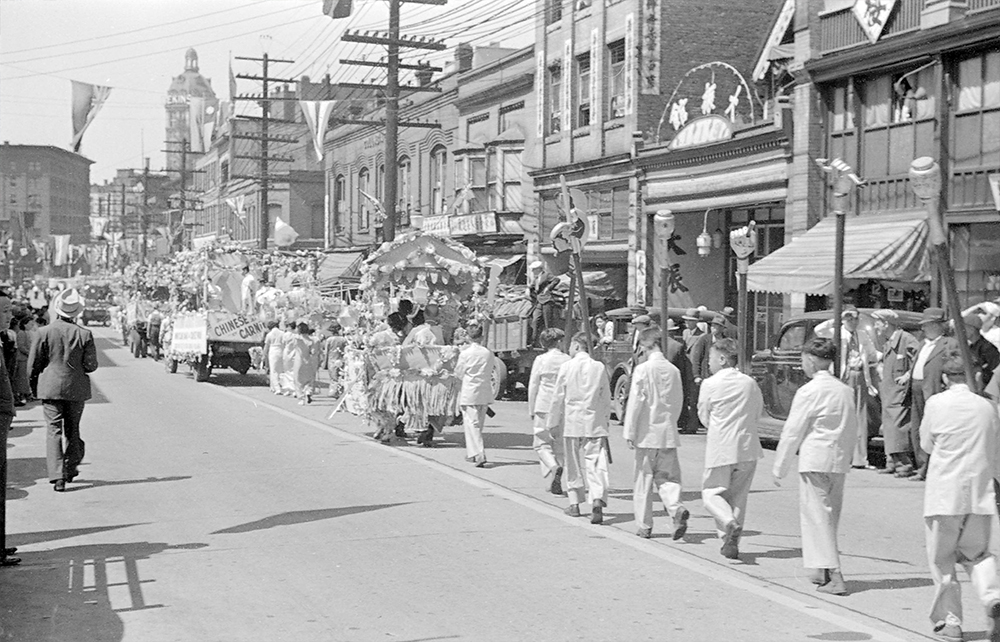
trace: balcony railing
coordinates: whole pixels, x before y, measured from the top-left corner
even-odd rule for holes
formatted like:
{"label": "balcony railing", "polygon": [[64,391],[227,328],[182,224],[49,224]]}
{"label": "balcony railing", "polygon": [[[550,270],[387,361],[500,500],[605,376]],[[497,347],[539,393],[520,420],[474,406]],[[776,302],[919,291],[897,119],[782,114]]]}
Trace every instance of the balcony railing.
{"label": "balcony railing", "polygon": [[878,212],[895,211],[919,207],[919,202],[909,186],[908,175],[868,179],[868,184],[859,190],[860,208],[862,212]]}
{"label": "balcony railing", "polygon": [[968,0],[969,7],[969,11],[978,11],[993,8],[1000,8],[1000,0]]}
{"label": "balcony railing", "polygon": [[[821,54],[869,42],[867,36],[851,10],[848,9],[820,16],[820,44]],[[895,9],[889,17],[880,39],[900,34],[919,28],[921,12],[924,0],[899,0]],[[997,4],[1000,0],[974,0],[984,4],[990,2]]]}
{"label": "balcony railing", "polygon": [[985,168],[953,169],[948,193],[949,209],[972,209],[985,208],[994,209],[995,205],[988,177],[989,174],[997,173],[996,168],[991,169]]}

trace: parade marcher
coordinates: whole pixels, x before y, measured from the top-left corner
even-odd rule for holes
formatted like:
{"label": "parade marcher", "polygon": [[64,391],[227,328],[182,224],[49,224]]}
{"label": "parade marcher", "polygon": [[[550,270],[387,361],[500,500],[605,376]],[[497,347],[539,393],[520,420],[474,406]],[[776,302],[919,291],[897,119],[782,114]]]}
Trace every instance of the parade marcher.
{"label": "parade marcher", "polygon": [[547,424],[557,377],[561,366],[571,358],[559,348],[564,337],[564,332],[557,328],[550,328],[543,331],[540,341],[545,353],[536,357],[532,363],[528,389],[528,411],[533,423],[533,447],[538,456],[544,479],[551,475],[550,493],[557,495],[565,495],[562,486],[563,462],[563,437],[561,433],[553,433]]}
{"label": "parade marcher", "polygon": [[1000,640],[1000,583],[996,561],[990,546],[992,524],[996,521],[995,480],[1000,474],[1000,420],[992,404],[969,390],[960,353],[947,354],[942,370],[946,389],[927,400],[923,419],[920,426],[921,445],[930,455],[924,503],[927,554],[936,591],[930,614],[935,633],[941,638],[957,642],[962,640],[962,608],[961,587],[956,575],[956,565],[961,562],[969,575],[991,624],[990,641]]}
{"label": "parade marcher", "polygon": [[[20,563],[20,558],[15,557],[16,548],[6,546],[6,514],[7,472],[8,466],[7,443],[8,435],[15,413],[14,396],[4,363],[0,361],[0,567],[14,566]],[[0,328],[9,323],[12,315],[12,301],[6,293],[0,291]],[[1,361],[4,355],[0,354]]]}
{"label": "parade marcher", "polygon": [[48,477],[57,492],[64,492],[66,482],[74,480],[78,473],[78,467],[84,456],[84,444],[80,434],[80,422],[86,401],[91,397],[90,373],[98,368],[96,348],[91,332],[75,324],[75,319],[83,310],[83,302],[76,289],[65,289],[54,298],[50,307],[54,317],[52,323],[40,329],[29,356],[29,371],[32,377],[37,377],[37,390],[34,396],[42,401],[45,418],[48,425],[47,450]]}
{"label": "parade marcher", "polygon": [[758,424],[764,409],[763,397],[756,380],[738,370],[739,347],[734,339],[721,338],[711,346],[709,359],[712,375],[702,382],[698,403],[698,410],[701,421],[707,428],[707,436],[702,496],[704,506],[714,518],[722,542],[721,553],[726,558],[737,559],[739,555],[738,547],[745,521],[747,499],[759,459],[763,457],[758,431]]}
{"label": "parade marcher", "polygon": [[462,382],[459,400],[462,415],[467,455],[467,461],[471,462],[478,468],[484,467],[487,462],[482,433],[488,405],[493,401],[492,376],[495,358],[492,352],[482,344],[484,332],[480,324],[469,325],[468,333],[471,343],[463,349],[459,355],[454,373]]}
{"label": "parade marcher", "polygon": [[879,383],[879,393],[882,411],[881,415],[886,467],[878,471],[883,474],[894,474],[898,477],[909,477],[916,473],[909,434],[912,418],[912,400],[907,379],[921,344],[900,326],[898,314],[894,310],[882,309],[873,312],[876,331],[886,339],[879,359],[881,371]]}
{"label": "parade marcher", "polygon": [[31,389],[27,366],[32,340],[31,333],[35,326],[34,318],[29,314],[17,319],[16,342],[17,348],[16,365],[14,377],[10,382],[12,387],[16,406],[24,406],[31,397]]}
{"label": "parade marcher", "polygon": [[673,521],[673,540],[680,540],[686,532],[690,514],[681,501],[681,469],[677,451],[680,441],[677,423],[683,406],[683,393],[680,371],[665,358],[661,350],[662,333],[657,327],[643,330],[639,340],[639,346],[645,360],[633,369],[628,405],[624,420],[624,437],[635,454],[633,504],[638,537],[651,538],[653,523],[653,491],[656,491]]}
{"label": "parade marcher", "polygon": [[249,266],[243,266],[242,271],[243,277],[241,283],[241,313],[248,316],[253,316],[256,311],[256,294],[260,288],[260,284],[256,277],[251,271]]}
{"label": "parade marcher", "polygon": [[[368,341],[369,347],[374,350],[400,345],[402,335],[407,325],[406,317],[402,313],[397,312],[388,315],[385,326],[371,335]],[[399,423],[396,415],[385,412],[375,412],[375,422],[378,427],[373,437],[386,445],[390,444],[394,435],[401,438],[405,438],[405,431]],[[430,446],[429,442],[418,440],[419,444]],[[370,370],[369,377],[373,374]]]}
{"label": "parade marcher", "polygon": [[920,447],[919,427],[922,421],[926,400],[943,390],[942,369],[946,354],[960,350],[958,343],[953,337],[944,336],[947,321],[946,312],[943,308],[932,307],[924,310],[919,324],[925,336],[908,377],[902,383],[909,382],[912,401],[912,418],[910,430],[910,438],[916,464],[918,468],[917,474],[910,477],[910,481],[925,481],[928,456]]}
{"label": "parade marcher", "polygon": [[147,335],[149,348],[153,359],[158,361],[161,357],[161,349],[160,336],[163,320],[163,316],[159,309],[159,306],[154,304],[153,308],[147,318]]}
{"label": "parade marcher", "polygon": [[292,353],[292,360],[290,365],[295,389],[294,396],[299,399],[299,405],[311,404],[319,359],[319,347],[313,336],[313,331],[306,322],[298,322],[296,329]]}
{"label": "parade marcher", "polygon": [[328,373],[329,383],[329,396],[338,396],[341,391],[340,377],[344,358],[344,351],[347,341],[342,335],[342,327],[336,323],[329,326],[330,336],[325,339],[322,352],[323,364]]}
{"label": "parade marcher", "polygon": [[283,354],[283,338],[284,332],[277,321],[272,321],[267,323],[268,331],[265,336],[263,350],[269,375],[269,388],[272,393],[279,395],[282,391],[281,387],[280,376],[284,369]]}
{"label": "parade marcher", "polygon": [[805,375],[811,379],[796,392],[786,421],[783,427],[773,466],[774,484],[778,486],[789,470],[795,453],[799,453],[799,497],[803,566],[814,571],[812,579],[820,592],[838,595],[847,594],[841,568],[837,540],[837,531],[842,507],[844,487],[855,447],[859,422],[852,389],[831,375],[829,368],[837,355],[836,346],[831,339],[815,338],[803,345],[802,365]]}
{"label": "parade marcher", "polygon": [[296,344],[298,340],[297,324],[293,321],[286,322],[284,331],[281,337],[282,359],[283,368],[279,375],[280,393],[283,396],[291,396],[295,394],[295,372],[293,368],[293,364],[296,353]]}
{"label": "parade marcher", "polygon": [[565,442],[565,480],[570,504],[565,512],[572,517],[581,516],[579,505],[588,493],[592,504],[591,523],[598,524],[603,523],[603,509],[607,504],[609,483],[608,468],[610,461],[608,434],[611,410],[610,385],[605,365],[590,357],[586,333],[577,333],[570,342],[570,360],[562,365],[558,374],[548,422],[549,431],[562,431]]}
{"label": "parade marcher", "polygon": [[979,389],[983,388],[989,384],[995,370],[1000,364],[1000,350],[981,335],[982,321],[980,317],[974,314],[968,314],[963,319],[967,339],[969,346],[972,360],[981,378],[979,382]]}

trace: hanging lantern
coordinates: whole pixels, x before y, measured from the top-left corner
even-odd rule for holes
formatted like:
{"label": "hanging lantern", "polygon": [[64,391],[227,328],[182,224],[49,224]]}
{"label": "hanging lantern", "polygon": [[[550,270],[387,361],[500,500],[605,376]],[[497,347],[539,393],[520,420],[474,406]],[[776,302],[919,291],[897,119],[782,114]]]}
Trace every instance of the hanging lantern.
{"label": "hanging lantern", "polygon": [[428,302],[429,289],[422,275],[421,275],[413,289],[413,300],[415,304],[424,305]]}

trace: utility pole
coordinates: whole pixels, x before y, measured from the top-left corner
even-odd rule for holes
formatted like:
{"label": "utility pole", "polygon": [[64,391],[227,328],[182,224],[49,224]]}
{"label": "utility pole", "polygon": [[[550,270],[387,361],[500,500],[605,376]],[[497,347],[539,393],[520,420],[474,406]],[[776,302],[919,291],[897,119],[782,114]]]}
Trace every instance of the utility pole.
{"label": "utility pole", "polygon": [[341,119],[340,124],[362,124],[385,125],[385,167],[382,205],[385,216],[383,223],[383,241],[393,241],[395,234],[397,211],[397,190],[398,130],[399,126],[412,127],[441,128],[439,123],[399,122],[399,99],[401,90],[441,92],[440,87],[422,86],[399,86],[399,68],[432,71],[442,70],[428,65],[400,65],[400,47],[440,51],[446,48],[443,42],[424,38],[400,37],[400,9],[403,2],[431,5],[445,5],[447,0],[389,0],[389,24],[386,36],[370,36],[369,32],[347,31],[341,39],[345,42],[352,42],[383,45],[387,47],[387,60],[386,64],[344,60],[340,63],[382,67],[387,68],[387,80],[384,86],[362,83],[340,83],[339,87],[361,89],[382,90],[385,100],[385,122]]}
{"label": "utility pole", "polygon": [[142,201],[142,207],[139,218],[141,239],[140,254],[140,264],[146,264],[147,244],[148,214],[149,165],[150,159],[145,157],[144,164],[142,186],[143,190]]}

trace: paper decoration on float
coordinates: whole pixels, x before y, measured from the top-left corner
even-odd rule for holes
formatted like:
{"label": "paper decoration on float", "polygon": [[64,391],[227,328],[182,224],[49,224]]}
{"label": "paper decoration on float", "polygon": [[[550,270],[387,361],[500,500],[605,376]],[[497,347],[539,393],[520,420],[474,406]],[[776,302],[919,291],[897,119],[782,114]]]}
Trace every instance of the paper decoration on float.
{"label": "paper decoration on float", "polygon": [[75,153],[80,151],[83,135],[100,110],[110,93],[111,87],[99,86],[72,80],[72,115],[73,137],[70,146]]}
{"label": "paper decoration on float", "polygon": [[276,246],[281,247],[286,247],[294,244],[299,235],[293,228],[282,220],[281,217],[276,217],[274,227],[274,241]]}

